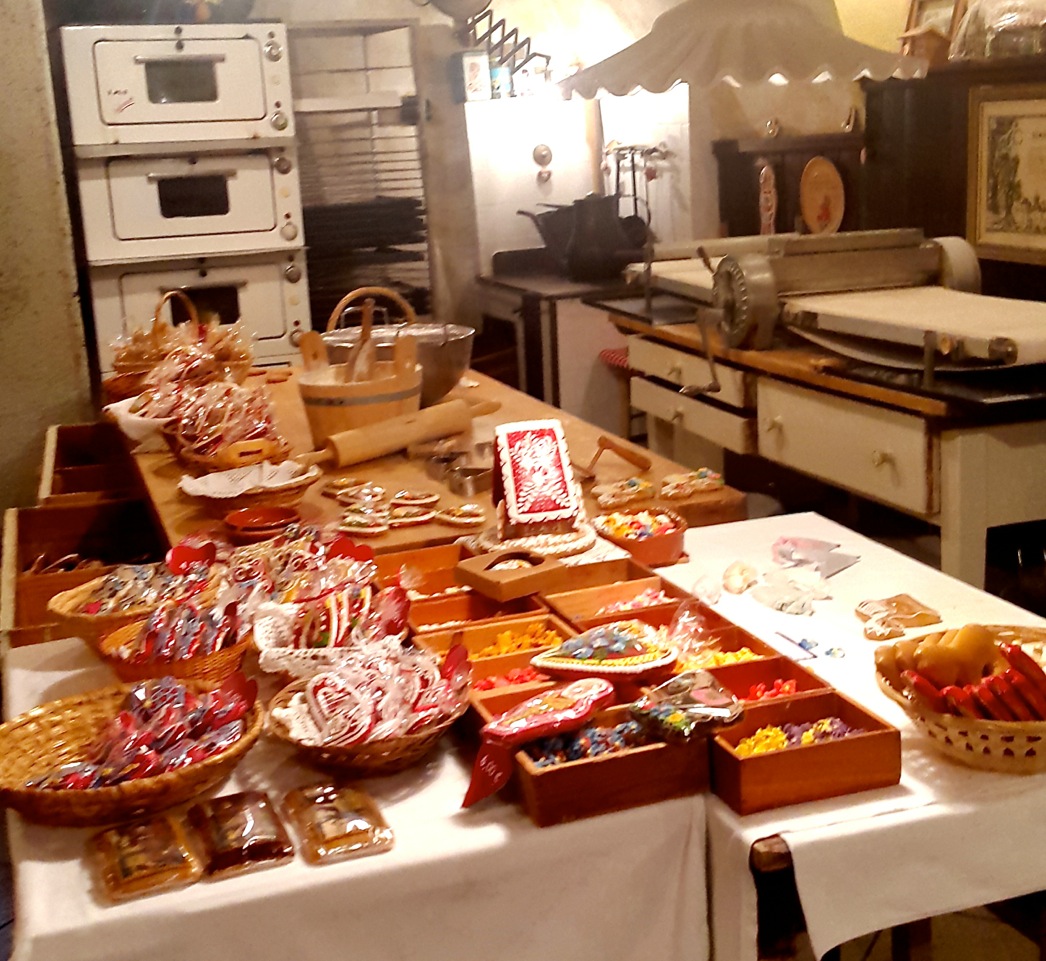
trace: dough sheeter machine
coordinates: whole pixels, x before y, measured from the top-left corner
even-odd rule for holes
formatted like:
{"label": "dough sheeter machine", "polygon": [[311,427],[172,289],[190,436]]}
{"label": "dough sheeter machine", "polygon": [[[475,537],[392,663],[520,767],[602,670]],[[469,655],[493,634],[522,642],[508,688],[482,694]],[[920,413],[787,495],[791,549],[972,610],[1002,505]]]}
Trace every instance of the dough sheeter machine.
{"label": "dough sheeter machine", "polygon": [[695,241],[648,250],[647,262],[630,266],[629,277],[643,281],[648,309],[653,290],[679,295],[693,302],[711,372],[711,383],[683,390],[687,393],[714,393],[718,385],[708,341],[709,327],[716,327],[727,347],[761,350],[771,348],[779,328],[785,328],[826,349],[862,363],[922,372],[922,387],[933,387],[935,374],[1022,367],[1046,362],[1046,304],[981,295],[979,262],[972,247],[962,238],[926,239],[920,230],[902,229],[815,235],[790,234]]}

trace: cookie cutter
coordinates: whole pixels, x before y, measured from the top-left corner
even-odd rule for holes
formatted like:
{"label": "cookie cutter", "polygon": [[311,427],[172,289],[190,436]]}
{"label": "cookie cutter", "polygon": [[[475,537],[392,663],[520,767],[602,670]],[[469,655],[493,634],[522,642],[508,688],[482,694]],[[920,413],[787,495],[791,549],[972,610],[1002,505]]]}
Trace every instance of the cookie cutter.
{"label": "cookie cutter", "polygon": [[446,480],[451,491],[460,496],[472,497],[481,492],[489,491],[493,485],[493,471],[491,467],[478,467],[463,466],[451,468],[447,471]]}

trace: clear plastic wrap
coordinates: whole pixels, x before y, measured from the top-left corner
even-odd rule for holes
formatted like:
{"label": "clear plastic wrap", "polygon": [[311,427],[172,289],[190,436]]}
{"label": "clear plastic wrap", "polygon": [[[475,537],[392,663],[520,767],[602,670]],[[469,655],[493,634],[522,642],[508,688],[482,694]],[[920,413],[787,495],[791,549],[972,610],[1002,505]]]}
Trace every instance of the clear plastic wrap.
{"label": "clear plastic wrap", "polygon": [[309,862],[315,864],[331,863],[380,853],[391,849],[394,841],[393,833],[372,798],[361,790],[333,783],[321,783],[294,789],[284,797],[282,809],[298,840],[302,855]]}
{"label": "clear plastic wrap", "polygon": [[268,796],[261,791],[248,791],[196,803],[188,811],[189,821],[201,840],[204,854],[204,869],[208,878],[216,879],[285,863],[293,857],[294,847]]}
{"label": "clear plastic wrap", "polygon": [[973,0],[958,27],[949,52],[949,58],[955,60],[981,60],[1020,56],[1037,56],[1046,51],[1046,3],[1041,0]]}
{"label": "clear plastic wrap", "polygon": [[101,894],[109,901],[120,902],[143,896],[182,888],[199,880],[204,870],[190,844],[182,818],[174,815],[162,815],[151,819],[111,827],[92,836],[88,842],[88,854]]}
{"label": "clear plastic wrap", "polygon": [[268,397],[264,390],[253,390],[225,382],[207,384],[193,395],[183,409],[176,431],[179,442],[191,453],[200,456],[210,456],[229,445],[243,441],[266,440],[279,444],[284,443],[275,426],[274,417]]}

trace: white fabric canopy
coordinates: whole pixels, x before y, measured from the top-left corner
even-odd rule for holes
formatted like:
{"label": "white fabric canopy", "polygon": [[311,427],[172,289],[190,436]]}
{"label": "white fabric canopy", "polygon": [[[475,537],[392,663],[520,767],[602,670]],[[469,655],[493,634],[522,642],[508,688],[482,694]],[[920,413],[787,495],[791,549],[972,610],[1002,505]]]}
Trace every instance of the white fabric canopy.
{"label": "white fabric canopy", "polygon": [[658,17],[649,33],[629,47],[561,82],[563,89],[592,99],[601,88],[615,95],[625,95],[640,87],[651,92],[663,92],[679,81],[704,88],[730,77],[739,84],[764,82],[777,73],[790,81],[807,81],[826,75],[834,79],[852,80],[864,76],[879,80],[890,77],[913,78],[925,73],[926,61],[886,52],[843,36],[836,16],[826,13],[823,0],[688,0]]}

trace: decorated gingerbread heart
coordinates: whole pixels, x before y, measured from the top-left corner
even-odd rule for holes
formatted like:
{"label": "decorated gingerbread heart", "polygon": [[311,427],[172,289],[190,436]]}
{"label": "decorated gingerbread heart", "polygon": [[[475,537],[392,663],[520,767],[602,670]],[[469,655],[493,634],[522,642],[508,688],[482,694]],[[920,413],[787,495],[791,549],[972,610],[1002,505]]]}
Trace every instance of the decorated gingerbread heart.
{"label": "decorated gingerbread heart", "polygon": [[310,714],[321,734],[325,743],[347,745],[364,741],[375,724],[373,707],[356,685],[336,673],[317,674],[307,682],[305,694]]}

